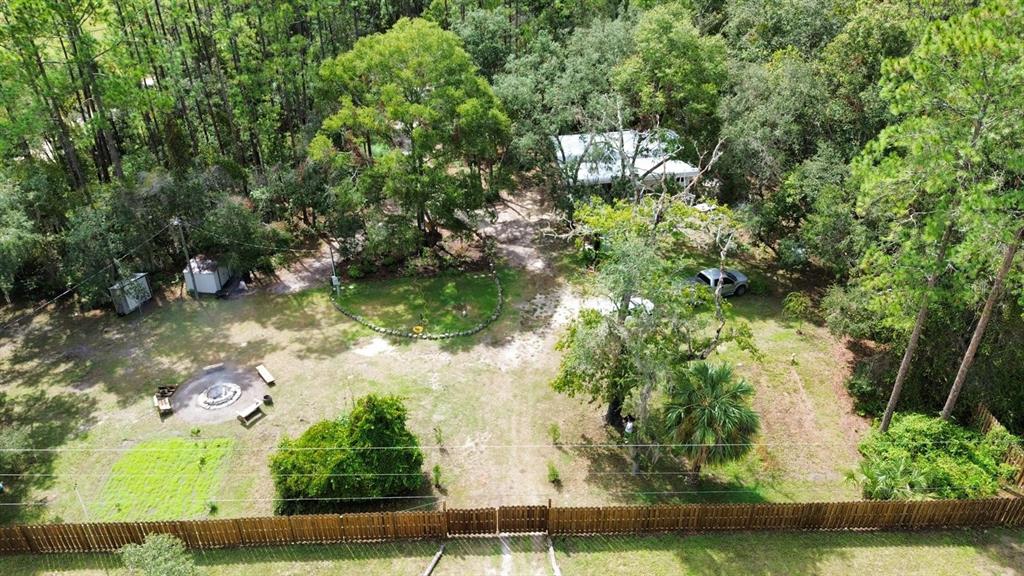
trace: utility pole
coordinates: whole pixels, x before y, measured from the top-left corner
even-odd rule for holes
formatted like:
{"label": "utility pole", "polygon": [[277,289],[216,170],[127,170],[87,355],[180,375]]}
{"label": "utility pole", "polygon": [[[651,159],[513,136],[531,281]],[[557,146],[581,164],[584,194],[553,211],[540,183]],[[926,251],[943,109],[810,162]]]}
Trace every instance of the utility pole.
{"label": "utility pole", "polygon": [[187,250],[184,234],[184,225],[180,218],[174,217],[172,220],[172,224],[177,226],[179,239],[186,264],[186,270],[192,284],[192,293],[195,300],[199,301],[198,291],[191,260]]}
{"label": "utility pole", "polygon": [[332,273],[331,280],[332,286],[336,297],[339,290],[340,282],[337,273],[334,254],[332,240],[331,238],[328,238],[327,241],[330,253],[332,268]]}

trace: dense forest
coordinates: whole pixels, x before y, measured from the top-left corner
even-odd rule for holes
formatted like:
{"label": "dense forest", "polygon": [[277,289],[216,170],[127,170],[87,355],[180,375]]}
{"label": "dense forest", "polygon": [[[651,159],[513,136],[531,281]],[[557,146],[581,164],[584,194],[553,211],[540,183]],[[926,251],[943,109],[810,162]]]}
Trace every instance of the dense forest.
{"label": "dense forest", "polygon": [[[568,217],[591,192],[567,184],[555,161],[551,135],[626,129],[672,131],[677,157],[708,169],[696,194],[733,207],[752,246],[767,250],[780,270],[802,279],[832,331],[877,343],[849,383],[864,412],[880,414],[896,381],[906,407],[939,410],[954,380],[973,398],[984,397],[1005,423],[1024,430],[1024,393],[1016,369],[1024,362],[1021,267],[1013,258],[1024,233],[1024,11],[1016,0],[633,0],[276,0],[5,0],[0,9],[0,287],[7,301],[40,301],[76,284],[80,306],[102,305],[109,285],[127,272],[181,270],[173,217],[181,218],[192,251],[218,255],[238,269],[271,270],[274,250],[317,237],[336,238],[353,273],[419,256],[447,234],[471,233],[492,203],[524,186],[543,186]],[[598,192],[608,200],[629,195],[624,186]]]}

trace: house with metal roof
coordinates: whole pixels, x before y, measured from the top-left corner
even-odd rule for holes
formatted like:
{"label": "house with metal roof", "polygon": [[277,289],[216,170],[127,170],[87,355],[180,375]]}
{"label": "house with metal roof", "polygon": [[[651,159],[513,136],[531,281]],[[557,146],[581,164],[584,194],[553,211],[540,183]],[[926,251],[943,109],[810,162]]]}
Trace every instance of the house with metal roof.
{"label": "house with metal roof", "polygon": [[673,142],[679,138],[671,131],[650,132],[622,131],[588,134],[569,134],[552,137],[559,165],[566,177],[567,183],[582,185],[607,185],[619,180],[635,181],[646,187],[651,187],[669,179],[685,186],[698,175],[699,170],[686,162],[673,158]]}

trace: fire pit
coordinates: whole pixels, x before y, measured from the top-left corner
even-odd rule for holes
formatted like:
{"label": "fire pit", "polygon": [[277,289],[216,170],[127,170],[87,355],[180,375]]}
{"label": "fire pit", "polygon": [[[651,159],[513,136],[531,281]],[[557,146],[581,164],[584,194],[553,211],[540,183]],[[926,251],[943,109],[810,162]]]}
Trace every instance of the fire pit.
{"label": "fire pit", "polygon": [[233,383],[223,382],[218,382],[208,387],[200,396],[198,400],[199,406],[210,410],[223,408],[232,404],[241,396],[241,388],[237,385]]}

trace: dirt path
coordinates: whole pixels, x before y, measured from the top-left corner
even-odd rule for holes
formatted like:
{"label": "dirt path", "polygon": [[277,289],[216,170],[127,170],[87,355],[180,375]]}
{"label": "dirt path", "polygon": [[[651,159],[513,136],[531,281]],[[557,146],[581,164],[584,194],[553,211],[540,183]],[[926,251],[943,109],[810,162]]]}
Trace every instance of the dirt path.
{"label": "dirt path", "polygon": [[262,288],[267,292],[274,294],[289,294],[320,286],[325,286],[329,285],[332,268],[330,248],[326,242],[321,241],[318,246],[318,251],[307,253],[297,260],[285,267],[276,271],[276,277],[273,282]]}

